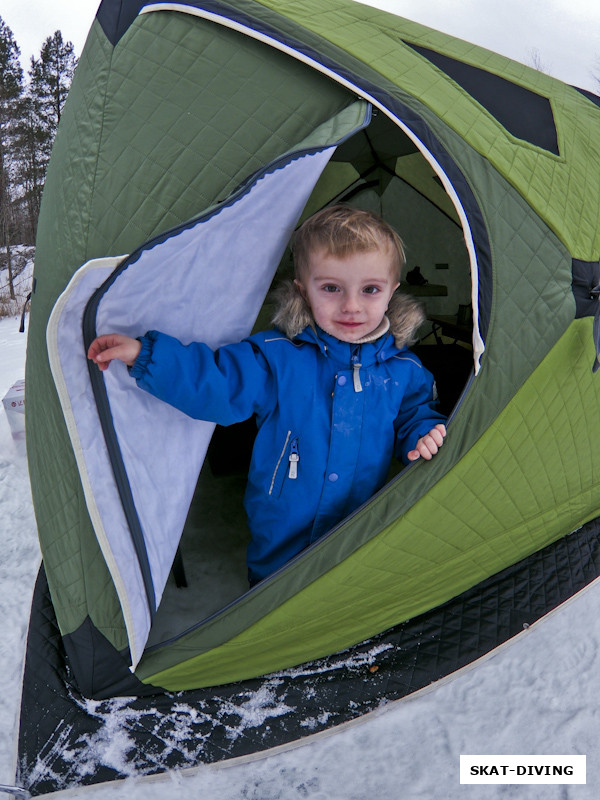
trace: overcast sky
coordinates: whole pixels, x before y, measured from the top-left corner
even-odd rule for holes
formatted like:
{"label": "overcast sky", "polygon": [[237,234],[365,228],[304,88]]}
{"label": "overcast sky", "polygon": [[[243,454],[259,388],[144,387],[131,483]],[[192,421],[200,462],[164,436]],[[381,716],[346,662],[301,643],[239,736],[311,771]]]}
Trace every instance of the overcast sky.
{"label": "overcast sky", "polygon": [[[532,52],[536,52],[544,70],[569,83],[598,92],[600,88],[592,73],[600,74],[600,2],[596,0],[366,0],[368,4],[382,8],[483,46],[528,64],[532,64]],[[22,52],[22,64],[26,72],[32,55],[38,56],[44,40],[60,28],[64,39],[72,41],[79,55],[100,0],[0,0],[0,16],[11,29]]]}

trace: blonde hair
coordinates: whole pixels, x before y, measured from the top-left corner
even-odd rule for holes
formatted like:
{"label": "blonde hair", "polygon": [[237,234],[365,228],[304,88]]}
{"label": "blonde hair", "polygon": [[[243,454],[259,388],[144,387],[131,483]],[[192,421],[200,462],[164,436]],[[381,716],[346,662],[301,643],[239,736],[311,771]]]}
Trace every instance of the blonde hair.
{"label": "blonde hair", "polygon": [[296,277],[300,279],[307,274],[311,256],[316,250],[325,250],[327,254],[338,258],[342,258],[353,253],[384,249],[389,249],[392,269],[399,282],[405,262],[405,249],[401,238],[391,226],[375,213],[345,205],[338,204],[323,209],[308,218],[296,232],[292,242],[292,250]]}

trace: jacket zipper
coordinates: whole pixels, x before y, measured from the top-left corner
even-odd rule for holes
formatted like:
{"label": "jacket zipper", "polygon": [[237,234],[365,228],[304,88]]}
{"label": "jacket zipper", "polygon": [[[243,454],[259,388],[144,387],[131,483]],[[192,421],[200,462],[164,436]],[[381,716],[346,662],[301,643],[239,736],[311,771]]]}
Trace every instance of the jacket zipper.
{"label": "jacket zipper", "polygon": [[360,369],[362,365],[359,360],[360,356],[360,346],[355,347],[352,353],[351,360],[353,371],[353,383],[355,392],[361,392],[363,389],[360,377]]}
{"label": "jacket zipper", "polygon": [[298,463],[300,459],[298,448],[298,438],[294,438],[291,443],[290,447],[289,464],[289,470],[288,477],[291,479],[297,479],[298,473]]}

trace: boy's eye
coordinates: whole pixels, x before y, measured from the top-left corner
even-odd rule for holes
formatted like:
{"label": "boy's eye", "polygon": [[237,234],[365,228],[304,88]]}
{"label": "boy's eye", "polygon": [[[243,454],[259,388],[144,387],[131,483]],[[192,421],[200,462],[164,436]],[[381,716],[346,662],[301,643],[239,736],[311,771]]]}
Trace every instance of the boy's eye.
{"label": "boy's eye", "polygon": [[379,292],[380,291],[378,287],[374,286],[367,286],[363,291],[368,294],[375,294]]}
{"label": "boy's eye", "polygon": [[333,293],[338,291],[338,287],[334,285],[325,285],[322,287],[325,292]]}

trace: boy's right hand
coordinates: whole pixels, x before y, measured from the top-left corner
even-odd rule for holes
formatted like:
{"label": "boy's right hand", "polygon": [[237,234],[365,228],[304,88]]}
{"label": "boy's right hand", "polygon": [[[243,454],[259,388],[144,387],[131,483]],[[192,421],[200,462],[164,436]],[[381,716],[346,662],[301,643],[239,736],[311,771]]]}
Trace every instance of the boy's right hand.
{"label": "boy's right hand", "polygon": [[419,439],[414,450],[408,452],[407,456],[410,461],[414,461],[422,457],[429,460],[436,454],[443,443],[446,433],[446,427],[442,424],[437,424],[429,433]]}
{"label": "boy's right hand", "polygon": [[141,344],[139,340],[120,334],[106,334],[98,337],[93,341],[88,350],[87,357],[98,365],[100,370],[106,370],[113,359],[120,360],[128,366],[132,366],[136,360],[141,350]]}

